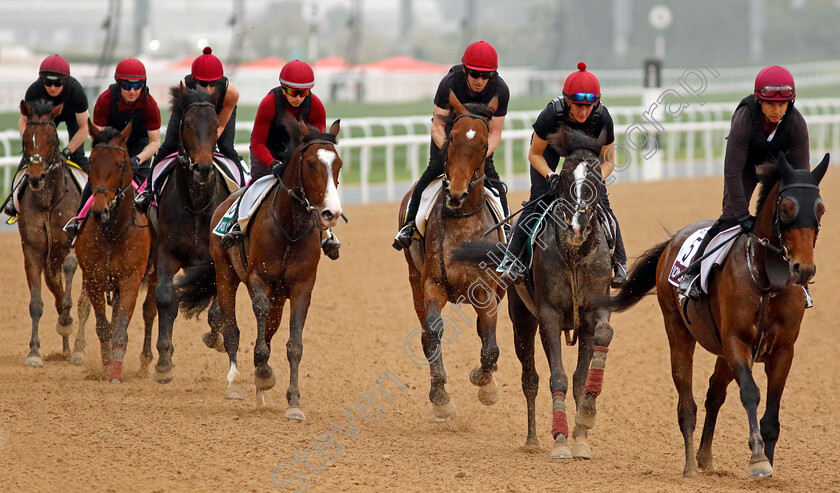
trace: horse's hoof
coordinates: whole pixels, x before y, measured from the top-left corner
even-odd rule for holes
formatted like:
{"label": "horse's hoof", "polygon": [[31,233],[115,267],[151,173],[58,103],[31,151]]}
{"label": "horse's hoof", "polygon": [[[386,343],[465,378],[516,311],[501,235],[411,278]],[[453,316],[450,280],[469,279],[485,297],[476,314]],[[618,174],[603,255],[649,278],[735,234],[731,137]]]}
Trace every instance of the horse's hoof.
{"label": "horse's hoof", "polygon": [[285,412],[284,417],[287,419],[299,421],[305,421],[305,415],[302,409],[295,407],[288,407]]}
{"label": "horse's hoof", "polygon": [[122,383],[123,377],[123,362],[116,361],[111,363],[109,372],[110,374],[110,383]]}
{"label": "horse's hoof", "polygon": [[38,355],[31,355],[26,358],[24,363],[26,366],[35,367],[41,367],[43,366],[43,362],[42,358]]}
{"label": "horse's hoof", "polygon": [[174,366],[165,371],[161,371],[156,368],[154,375],[155,381],[162,384],[166,384],[171,382],[175,377],[175,371]]}
{"label": "horse's hoof", "polygon": [[530,450],[535,450],[539,449],[540,445],[540,444],[539,440],[535,437],[530,438],[526,439],[526,444],[525,442],[524,448]]}
{"label": "horse's hoof", "polygon": [[110,381],[111,384],[121,384],[122,382],[121,380],[116,378],[112,378]]}
{"label": "horse's hoof", "polygon": [[572,456],[577,459],[591,459],[591,452],[589,444],[586,442],[577,442],[571,447]]}
{"label": "horse's hoof", "polygon": [[698,476],[698,471],[695,467],[690,469],[686,468],[683,472],[683,476],[686,477],[694,477]]}
{"label": "horse's hoof", "polygon": [[223,337],[219,334],[215,334],[211,332],[207,332],[203,334],[202,339],[204,343],[208,348],[215,349],[219,352],[225,352],[224,341]]}
{"label": "horse's hoof", "polygon": [[85,360],[85,353],[81,351],[75,351],[77,352],[73,352],[70,358],[70,363],[76,365],[80,365],[84,364]]}
{"label": "horse's hoof", "polygon": [[72,316],[66,324],[62,324],[60,321],[56,323],[56,331],[60,336],[66,337],[72,335],[73,331],[73,321]]}
{"label": "horse's hoof", "polygon": [[454,402],[450,399],[446,404],[440,405],[435,405],[434,403],[428,420],[431,423],[442,423],[449,422],[456,413]]}
{"label": "horse's hoof", "polygon": [[553,459],[572,459],[572,453],[570,447],[566,444],[555,444],[552,449],[550,457]]}
{"label": "horse's hoof", "polygon": [[258,391],[263,391],[271,389],[275,385],[276,379],[275,374],[269,369],[270,375],[266,378],[261,378],[255,374],[254,383]]}
{"label": "horse's hoof", "polygon": [[481,404],[488,406],[495,404],[499,399],[499,394],[495,376],[492,376],[491,381],[485,385],[478,388],[477,395],[478,399]]}
{"label": "horse's hoof", "polygon": [[226,389],[224,397],[225,399],[234,400],[244,400],[244,396],[242,391],[240,387],[235,385],[231,385]]}
{"label": "horse's hoof", "polygon": [[762,460],[757,462],[751,463],[749,467],[749,473],[750,477],[755,478],[763,478],[771,476],[773,473],[773,468],[770,464],[768,460]]}
{"label": "horse's hoof", "polygon": [[493,377],[493,373],[486,372],[480,367],[475,367],[470,371],[469,375],[469,379],[472,384],[479,387],[487,385]]}

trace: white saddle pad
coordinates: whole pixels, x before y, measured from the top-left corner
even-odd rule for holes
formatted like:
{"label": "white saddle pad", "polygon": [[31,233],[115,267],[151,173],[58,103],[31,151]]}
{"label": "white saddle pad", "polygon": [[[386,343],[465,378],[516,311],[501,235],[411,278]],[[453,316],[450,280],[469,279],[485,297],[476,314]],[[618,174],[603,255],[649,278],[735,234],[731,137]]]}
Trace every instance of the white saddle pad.
{"label": "white saddle pad", "polygon": [[[88,174],[80,168],[73,166],[68,166],[71,177],[81,193],[82,189],[83,190],[88,180]],[[27,167],[25,165],[21,170],[17,171],[13,179],[13,184],[12,188],[15,192],[12,199],[16,210],[20,212],[19,191],[20,191],[19,186],[20,182],[24,179]]]}
{"label": "white saddle pad", "polygon": [[[214,157],[214,163],[217,169],[225,179],[226,186],[231,193],[246,183],[250,179],[250,175],[247,171],[243,170],[233,161],[221,154],[215,152]],[[178,157],[176,152],[163,160],[155,166],[154,166],[151,179],[154,190],[162,190],[163,183],[158,186],[159,179]]]}
{"label": "white saddle pad", "polygon": [[238,201],[242,202],[239,211],[238,221],[241,231],[246,232],[251,217],[255,214],[259,206],[268,194],[279,181],[277,178],[270,174],[262,177],[250,185],[242,195],[234,201],[217,225],[213,229],[213,233],[219,236],[224,236],[229,229],[235,215]]}
{"label": "white saddle pad", "polygon": [[[710,241],[705,250],[708,253],[722,243],[727,243],[702,261],[700,273],[700,286],[703,292],[707,292],[708,284],[712,270],[724,262],[734,242],[734,238],[740,233],[740,226],[737,225],[721,232]],[[681,279],[679,275],[687,266],[691,264],[697,253],[697,247],[702,240],[709,228],[702,228],[691,235],[682,245],[669,275],[669,283],[675,286],[679,286]]]}
{"label": "white saddle pad", "polygon": [[[442,178],[438,178],[431,182],[422,193],[420,205],[415,221],[416,228],[421,236],[425,236],[425,225],[433,210],[433,206],[436,202],[443,189],[443,183]],[[496,196],[493,192],[486,187],[483,187],[492,212],[496,220],[501,220],[504,216],[500,198]],[[498,231],[503,231],[503,228],[499,228]]]}

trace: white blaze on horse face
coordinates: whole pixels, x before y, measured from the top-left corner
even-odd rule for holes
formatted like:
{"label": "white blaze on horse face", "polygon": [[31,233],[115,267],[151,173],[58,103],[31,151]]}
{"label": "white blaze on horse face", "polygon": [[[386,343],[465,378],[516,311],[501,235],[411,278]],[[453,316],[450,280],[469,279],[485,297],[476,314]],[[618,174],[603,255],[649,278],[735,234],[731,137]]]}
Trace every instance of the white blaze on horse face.
{"label": "white blaze on horse face", "polygon": [[575,168],[574,175],[575,182],[576,204],[576,211],[573,217],[572,226],[573,230],[576,234],[580,234],[580,220],[579,222],[580,210],[582,209],[583,191],[583,186],[586,176],[586,163],[582,162]]}
{"label": "white blaze on horse face", "polygon": [[333,173],[332,166],[337,156],[335,152],[325,149],[317,149],[317,155],[320,161],[326,166],[328,175],[327,186],[325,194],[324,210],[328,210],[333,214],[333,218],[326,226],[331,227],[337,223],[342,211],[340,201],[335,182],[333,178]]}
{"label": "white blaze on horse face", "polygon": [[466,132],[466,136],[469,140],[473,139],[476,133],[475,130],[471,129]]}

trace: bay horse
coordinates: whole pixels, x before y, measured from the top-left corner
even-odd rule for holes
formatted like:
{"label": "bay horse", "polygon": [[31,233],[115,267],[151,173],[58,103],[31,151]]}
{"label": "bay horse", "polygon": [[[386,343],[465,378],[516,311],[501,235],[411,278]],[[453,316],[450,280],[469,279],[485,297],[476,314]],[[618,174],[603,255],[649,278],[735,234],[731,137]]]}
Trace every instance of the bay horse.
{"label": "bay horse", "polygon": [[[335,226],[342,213],[337,187],[342,162],[335,148],[341,123],[337,120],[331,126],[328,133],[322,133],[302,122],[297,123],[297,130],[289,132],[296,146],[281,180],[266,197],[264,203],[250,220],[248,238],[240,245],[226,250],[220,247],[220,236],[210,234],[210,251],[213,261],[187,270],[185,275],[178,283],[183,307],[189,313],[201,312],[215,295],[220,306],[225,346],[229,357],[228,387],[224,398],[243,399],[238,383],[237,355],[240,334],[235,315],[236,293],[241,282],[248,288],[257,322],[257,334],[254,352],[255,378],[257,407],[265,407],[265,391],[275,386],[275,375],[268,363],[272,338],[280,325],[285,300],[291,303],[290,333],[286,348],[290,371],[285,418],[304,421],[305,414],[300,405],[299,366],[302,354],[302,333],[310,303],[320,257],[320,231]],[[216,209],[211,224],[216,225],[242,191],[237,191]]]}
{"label": "bay horse", "polygon": [[[455,406],[445,388],[446,378],[440,339],[445,326],[440,313],[447,302],[459,304],[467,300],[477,312],[477,331],[482,342],[480,365],[469,373],[470,382],[478,387],[478,400],[486,405],[492,405],[499,399],[495,378],[499,350],[496,341],[496,326],[498,306],[504,293],[491,269],[485,269],[476,262],[456,262],[449,254],[457,246],[472,239],[481,238],[496,222],[487,204],[483,183],[485,159],[488,146],[489,122],[498,105],[498,98],[493,98],[486,106],[472,103],[461,104],[451,91],[449,99],[451,111],[447,126],[452,125],[442,151],[445,155],[444,189],[435,202],[425,230],[425,242],[413,242],[411,247],[404,251],[408,269],[415,310],[422,327],[421,341],[425,357],[429,363],[431,385],[429,395],[432,406],[429,422],[447,422],[456,414]],[[411,190],[402,199],[398,219],[402,225]]]}
{"label": "bay horse", "polygon": [[[552,435],[555,441],[550,456],[556,459],[591,458],[588,433],[596,421],[596,399],[601,391],[607,352],[613,335],[609,311],[596,303],[609,293],[611,277],[610,251],[604,229],[599,221],[597,206],[601,180],[600,151],[606,140],[605,131],[596,139],[564,126],[560,131],[549,136],[549,142],[565,160],[560,174],[563,185],[552,208],[546,214],[527,282],[508,290],[509,312],[513,326],[516,353],[522,367],[522,389],[526,399],[528,419],[527,448],[540,446],[536,432],[535,405],[539,381],[534,359],[536,333],[539,328],[540,337],[550,368],[550,387],[553,403]],[[565,332],[568,345],[578,344],[577,364],[573,377],[573,394],[576,406],[575,425],[572,435],[574,446],[569,446],[569,429],[565,407],[568,379],[563,367],[561,332]],[[533,306],[529,308],[523,298],[533,299]],[[528,290],[528,297],[520,296],[521,290]]]}
{"label": "bay horse", "polygon": [[[712,442],[718,413],[726,397],[727,386],[734,379],[739,386],[741,402],[747,413],[750,451],[749,475],[758,478],[772,476],[774,455],[779,433],[779,408],[806,305],[804,287],[815,275],[814,252],[819,226],[825,207],[819,193],[819,184],[828,167],[829,155],[811,172],[792,168],[784,155],[780,153],[777,173],[763,177],[757,203],[757,216],[753,233],[737,236],[724,263],[708,282],[708,294],[693,313],[707,313],[685,320],[682,315],[676,287],[668,280],[681,246],[694,231],[712,224],[708,221],[691,224],[666,241],[649,249],[636,261],[628,280],[608,305],[619,312],[631,308],[655,287],[669,340],[672,374],[678,394],[678,420],[685,447],[684,476],[696,475],[699,468],[713,470]],[[696,422],[696,406],[692,392],[693,353],[697,343],[718,357],[705,401],[706,415],[699,449],[694,456],[693,434]],[[766,409],[759,426],[757,415],[760,393],[752,373],[754,362],[763,362],[768,384]],[[773,281],[775,266],[781,266],[781,282]]]}
{"label": "bay horse", "polygon": [[[89,158],[91,168],[89,175],[93,196],[89,219],[77,238],[75,249],[83,276],[83,288],[95,312],[97,334],[100,341],[102,366],[110,382],[119,383],[123,380],[123,359],[128,339],[127,328],[133,314],[139,289],[150,264],[151,235],[145,214],[139,213],[133,204],[135,190],[132,183],[133,173],[126,142],[131,133],[132,122],[122,131],[107,126],[101,131],[89,121],[93,145]],[[155,278],[152,270],[143,307],[145,333],[141,362],[144,373],[152,360],[151,345],[151,333],[156,310],[154,296]],[[109,322],[106,311],[105,295],[113,293],[113,314]],[[80,316],[80,327],[84,327],[87,317]]]}
{"label": "bay horse", "polygon": [[[213,96],[180,84],[170,89],[172,113],[179,116],[180,127],[179,155],[173,164],[173,170],[161,192],[157,208],[150,209],[149,216],[152,228],[157,285],[155,291],[159,330],[157,343],[158,359],[155,368],[154,379],[160,383],[168,383],[175,377],[172,336],[174,322],[177,316],[179,301],[172,277],[182,268],[209,261],[209,230],[212,213],[229,194],[222,178],[213,165],[213,152],[218,138],[218,126]],[[218,305],[214,301],[207,316],[212,331],[204,335],[204,343],[210,347],[223,351]]]}
{"label": "bay horse", "polygon": [[25,177],[21,185],[27,187],[20,197],[19,217],[18,226],[24,256],[25,270],[30,296],[29,311],[32,321],[29,353],[25,361],[25,365],[41,367],[43,363],[40,353],[39,322],[43,312],[40,277],[43,272],[47,287],[53,294],[58,315],[56,330],[63,338],[63,355],[75,364],[83,364],[85,340],[83,331],[78,332],[71,356],[69,337],[72,333],[73,320],[70,314],[72,306],[71,284],[78,262],[71,250],[71,241],[61,228],[75,215],[80,199],[80,193],[60,155],[58,134],[54,120],[62,112],[63,104],[53,107],[50,102],[39,100],[31,104],[24,101],[20,102],[20,112],[27,120],[22,139],[23,145],[23,162],[26,166]]}

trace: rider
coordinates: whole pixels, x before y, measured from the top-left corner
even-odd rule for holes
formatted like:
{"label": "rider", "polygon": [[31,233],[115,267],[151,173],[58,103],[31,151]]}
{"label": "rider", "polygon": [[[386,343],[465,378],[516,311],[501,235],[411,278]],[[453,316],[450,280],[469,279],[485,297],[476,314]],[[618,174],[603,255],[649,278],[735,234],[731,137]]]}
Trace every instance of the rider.
{"label": "rider", "polygon": [[498,58],[496,51],[490,44],[484,41],[477,41],[467,47],[462,58],[462,64],[453,66],[439,84],[434,100],[434,109],[431,130],[430,156],[428,166],[414,188],[409,205],[405,222],[394,240],[393,247],[398,250],[409,247],[416,229],[415,222],[423,191],[430,183],[444,173],[445,157],[441,152],[447,138],[448,128],[445,127],[445,121],[450,114],[449,97],[451,90],[461,103],[473,103],[488,104],[494,97],[498,97],[498,107],[489,123],[488,146],[485,163],[486,184],[493,187],[500,197],[505,215],[509,214],[506,196],[506,187],[500,179],[493,162],[493,154],[500,142],[502,129],[507,111],[510,94],[507,85],[497,72]]}
{"label": "rider", "polygon": [[[161,117],[158,105],[151,95],[147,86],[146,71],[143,63],[134,58],[126,58],[117,64],[114,75],[115,83],[110,85],[97,99],[94,109],[93,124],[100,129],[109,126],[121,131],[131,121],[132,131],[126,143],[135,180],[141,184],[151,175],[150,160],[160,146],[160,135]],[[92,193],[90,181],[83,190],[79,211],[81,212]],[[78,232],[79,222],[71,220],[64,229],[73,238]]]}
{"label": "rider", "polygon": [[[295,60],[284,65],[279,75],[280,86],[273,88],[263,99],[258,107],[251,136],[250,149],[251,182],[270,174],[282,179],[283,173],[294,150],[289,146],[291,139],[283,124],[283,116],[288,113],[296,120],[304,121],[321,132],[326,132],[326,116],[325,109],[321,101],[311,90],[314,85],[314,74],[312,69],[306,62]],[[323,234],[322,245],[325,254],[332,259],[338,259],[340,244],[329,230]],[[236,221],[223,239],[223,243],[231,245],[245,236]]]}
{"label": "rider", "polygon": [[612,217],[616,223],[615,246],[612,262],[614,273],[611,285],[618,286],[626,280],[626,255],[617,219],[611,209],[604,180],[611,174],[614,168],[612,161],[615,140],[613,121],[606,106],[600,103],[600,85],[595,75],[587,71],[585,63],[580,62],[577,70],[564,79],[563,96],[553,99],[539,115],[533,126],[534,130],[528,156],[531,166],[530,172],[531,188],[529,203],[524,209],[507,248],[503,261],[497,270],[508,283],[518,282],[524,274],[526,269],[522,259],[528,235],[529,218],[534,216],[538,208],[542,212],[552,200],[548,197],[536,200],[547,192],[559,190],[561,179],[556,170],[560,157],[552,147],[547,145],[548,136],[556,132],[564,125],[572,129],[579,130],[596,139],[602,130],[606,130],[606,141],[600,152],[601,172],[602,178],[599,195],[600,204]]}
{"label": "rider", "polygon": [[[721,216],[709,229],[699,245],[694,258],[700,259],[711,239],[724,230],[739,224],[743,233],[751,233],[756,218],[749,213],[749,201],[757,182],[756,169],[758,165],[776,158],[780,152],[784,152],[788,160],[794,168],[809,169],[810,150],[807,124],[799,111],[794,107],[795,91],[794,79],[789,70],[780,66],[769,66],[762,69],[756,77],[753,94],[746,97],[739,103],[731,119],[731,127],[727,142],[724,164],[725,181]],[[680,293],[696,299],[700,296],[700,289],[695,280],[699,277],[700,267],[699,263],[683,273],[679,288]]]}
{"label": "rider", "polygon": [[[183,84],[193,90],[197,89],[212,95],[216,95],[215,104],[218,126],[218,137],[217,144],[219,152],[241,167],[240,158],[234,148],[235,127],[236,119],[236,107],[239,97],[239,91],[224,75],[222,63],[217,57],[213,55],[211,47],[205,47],[202,54],[193,61],[191,68],[191,74],[184,77]],[[180,128],[180,121],[177,114],[173,113],[168,123],[164,142],[160,147],[152,163],[153,168],[169,156],[179,150]],[[151,186],[147,186],[144,192],[135,198],[135,203],[140,211],[146,212],[152,201],[154,193]]]}
{"label": "rider", "polygon": [[[39,70],[39,79],[31,84],[25,94],[24,100],[30,104],[40,99],[51,102],[54,107],[63,104],[62,111],[55,120],[56,125],[62,122],[66,123],[69,141],[61,151],[61,157],[63,161],[69,160],[77,164],[86,171],[90,168],[84,153],[84,141],[89,136],[88,123],[88,102],[84,90],[78,80],[70,76],[70,69],[68,61],[57,54],[49,56],[42,61]],[[13,217],[17,215],[13,200],[9,200],[3,212]],[[22,114],[19,121],[19,129],[22,140],[28,118]],[[22,159],[17,171],[23,167]]]}

